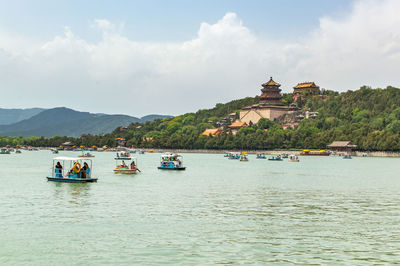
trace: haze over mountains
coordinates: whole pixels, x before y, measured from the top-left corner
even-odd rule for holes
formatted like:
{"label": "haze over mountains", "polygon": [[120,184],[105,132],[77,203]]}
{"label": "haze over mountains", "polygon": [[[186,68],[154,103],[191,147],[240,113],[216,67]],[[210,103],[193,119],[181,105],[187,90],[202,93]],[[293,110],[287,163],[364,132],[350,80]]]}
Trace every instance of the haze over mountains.
{"label": "haze over mountains", "polygon": [[86,112],[82,112],[63,107],[48,109],[35,108],[27,109],[0,109],[0,135],[7,136],[21,136],[25,137],[32,136],[42,136],[46,137],[59,136],[66,136],[77,137],[83,134],[103,134],[112,132],[116,128],[120,126],[126,126],[135,122],[146,122],[161,118],[172,117],[165,115],[149,115],[139,118],[126,115],[119,115],[97,114]]}

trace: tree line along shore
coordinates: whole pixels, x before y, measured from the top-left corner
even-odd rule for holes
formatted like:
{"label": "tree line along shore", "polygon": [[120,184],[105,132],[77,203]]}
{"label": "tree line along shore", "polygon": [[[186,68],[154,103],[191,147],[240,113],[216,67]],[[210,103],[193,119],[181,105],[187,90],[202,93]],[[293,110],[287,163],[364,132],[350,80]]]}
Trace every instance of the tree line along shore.
{"label": "tree line along shore", "polygon": [[[116,147],[121,144],[115,139],[123,139],[126,146],[140,148],[222,151],[231,150],[279,150],[326,149],[327,145],[336,140],[349,140],[356,145],[359,152],[370,152],[385,151],[389,154],[400,152],[400,89],[390,86],[384,89],[374,89],[365,86],[357,90],[340,93],[323,89],[318,95],[306,94],[299,98],[296,103],[300,114],[312,113],[317,115],[291,121],[291,126],[286,125],[286,121],[273,121],[262,118],[256,123],[251,123],[234,131],[230,126],[238,117],[241,109],[259,103],[259,97],[248,97],[223,104],[219,102],[214,108],[200,110],[194,113],[187,113],[176,117],[156,120],[144,123],[133,123],[126,127],[119,127],[109,134],[99,135],[86,134],[76,138],[61,136],[57,136],[49,138],[41,137],[14,137],[0,136],[0,146],[13,145],[21,145],[39,147],[58,147],[66,142],[71,142],[78,147],[104,147]],[[288,106],[293,104],[293,97],[291,93],[283,94],[283,103]],[[214,135],[204,135],[205,129],[220,129],[222,134]]]}

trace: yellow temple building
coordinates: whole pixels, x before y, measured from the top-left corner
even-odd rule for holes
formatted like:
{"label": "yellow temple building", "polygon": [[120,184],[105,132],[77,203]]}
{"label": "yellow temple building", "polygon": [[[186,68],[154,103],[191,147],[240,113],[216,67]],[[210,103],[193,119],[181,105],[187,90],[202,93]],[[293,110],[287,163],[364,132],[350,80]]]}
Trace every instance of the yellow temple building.
{"label": "yellow temple building", "polygon": [[243,108],[240,112],[240,121],[249,124],[251,121],[253,124],[258,122],[262,118],[268,119],[272,121],[281,116],[286,114],[293,113],[297,111],[297,107],[291,107],[285,106],[282,101],[282,97],[281,93],[280,84],[274,81],[271,76],[269,81],[260,85],[262,86],[260,100],[259,104],[257,104]]}
{"label": "yellow temple building", "polygon": [[316,94],[320,93],[319,86],[318,86],[313,82],[302,82],[304,83],[299,83],[294,87],[292,88],[294,89],[293,94],[293,98],[296,103],[297,100],[300,96],[308,93],[309,94]]}

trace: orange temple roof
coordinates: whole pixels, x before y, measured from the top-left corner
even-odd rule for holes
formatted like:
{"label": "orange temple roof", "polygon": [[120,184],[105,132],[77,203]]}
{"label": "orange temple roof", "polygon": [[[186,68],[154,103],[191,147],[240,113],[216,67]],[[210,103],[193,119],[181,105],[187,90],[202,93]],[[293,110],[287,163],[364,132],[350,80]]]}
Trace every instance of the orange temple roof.
{"label": "orange temple roof", "polygon": [[233,128],[238,127],[244,127],[248,126],[246,122],[236,122],[232,123],[229,127]]}
{"label": "orange temple roof", "polygon": [[294,88],[305,88],[312,87],[317,88],[318,86],[313,82],[306,82],[302,83],[298,83]]}
{"label": "orange temple roof", "polygon": [[271,86],[280,86],[280,84],[275,82],[276,81],[273,81],[272,77],[269,78],[271,79],[267,82],[261,85],[265,86],[269,85],[269,86],[273,85]]}
{"label": "orange temple roof", "polygon": [[201,135],[209,136],[209,135],[213,136],[220,135],[222,133],[220,129],[219,128],[216,128],[212,129],[206,129]]}

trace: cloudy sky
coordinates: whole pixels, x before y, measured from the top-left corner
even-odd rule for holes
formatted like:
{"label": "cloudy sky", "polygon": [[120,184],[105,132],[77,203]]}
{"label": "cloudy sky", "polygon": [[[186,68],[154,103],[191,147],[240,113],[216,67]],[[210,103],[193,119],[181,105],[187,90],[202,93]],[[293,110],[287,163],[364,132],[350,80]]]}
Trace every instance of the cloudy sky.
{"label": "cloudy sky", "polygon": [[126,114],[140,116],[152,113],[170,114],[175,115],[200,109],[213,107],[216,103],[259,94],[260,85],[272,75],[284,91],[288,93],[297,82],[314,81],[322,88],[344,91],[366,85],[374,87],[400,86],[400,0],[332,1],[325,0],[283,1],[252,0],[156,1],[44,1],[0,0],[0,85],[1,97],[0,108],[52,107],[64,106],[83,111]]}

